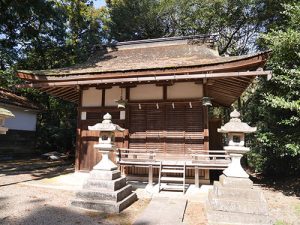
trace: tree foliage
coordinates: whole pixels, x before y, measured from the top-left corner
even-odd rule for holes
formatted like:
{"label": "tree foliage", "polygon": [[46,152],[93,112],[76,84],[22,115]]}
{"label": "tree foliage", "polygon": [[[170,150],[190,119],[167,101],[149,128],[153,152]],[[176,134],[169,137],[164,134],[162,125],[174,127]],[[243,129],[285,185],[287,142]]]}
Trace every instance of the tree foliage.
{"label": "tree foliage", "polygon": [[[43,0],[28,0],[24,1],[6,0],[2,0],[0,3],[1,12],[0,17],[0,63],[1,67],[0,72],[0,86],[15,89],[14,85],[19,82],[14,73],[16,69],[48,69],[69,66],[76,63],[84,61],[91,53],[95,45],[101,44],[104,37],[104,29],[101,20],[107,14],[101,9],[95,9],[92,4],[92,1],[66,0],[51,0],[47,1]],[[74,147],[75,139],[76,115],[76,108],[74,104],[65,102],[42,93],[33,89],[19,89],[17,92],[29,98],[33,101],[40,105],[41,111],[38,117],[37,130],[38,148],[42,150],[69,150]]]}
{"label": "tree foliage", "polygon": [[259,82],[258,87],[254,95],[249,100],[246,106],[247,118],[259,126],[259,131],[256,135],[256,142],[253,143],[254,152],[249,155],[251,164],[258,170],[263,171],[268,174],[279,175],[295,174],[300,172],[300,108],[300,47],[300,3],[295,4],[288,4],[284,5],[285,11],[282,13],[289,18],[285,26],[280,25],[267,34],[262,35],[263,41],[266,46],[272,50],[272,56],[267,66],[273,71],[273,76],[271,80],[267,81],[263,79]]}
{"label": "tree foliage", "polygon": [[138,39],[156,38],[164,36],[163,29],[163,24],[160,20],[158,13],[159,1],[155,0],[142,0],[138,1],[128,0],[106,0],[107,4],[110,18],[109,23],[111,39],[119,41],[140,40]]}
{"label": "tree foliage", "polygon": [[210,34],[214,33],[219,36],[218,43],[220,54],[239,55],[255,51],[256,47],[256,42],[259,32],[263,32],[272,24],[276,24],[276,21],[282,21],[279,13],[282,9],[281,3],[287,0],[279,0],[277,4],[272,4],[272,1],[262,0],[243,0],[239,1],[233,0],[144,0],[140,1],[130,0],[107,0],[110,18],[109,26],[111,30],[111,38],[120,41],[125,41],[140,39],[161,37],[194,35],[201,34]]}

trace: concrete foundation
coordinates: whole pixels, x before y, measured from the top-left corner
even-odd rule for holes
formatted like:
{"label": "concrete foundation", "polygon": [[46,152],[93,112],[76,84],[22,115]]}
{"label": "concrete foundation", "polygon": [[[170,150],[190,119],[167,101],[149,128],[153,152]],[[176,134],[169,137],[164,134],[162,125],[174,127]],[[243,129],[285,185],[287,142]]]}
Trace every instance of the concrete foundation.
{"label": "concrete foundation", "polygon": [[136,194],[132,192],[132,187],[126,183],[126,178],[121,177],[120,171],[116,170],[112,171],[94,170],[90,172],[89,177],[81,190],[76,193],[76,197],[71,203],[72,205],[77,207],[109,213],[119,213],[130,205],[137,200]]}
{"label": "concrete foundation", "polygon": [[260,191],[253,188],[253,184],[251,180],[247,178],[241,178],[227,177],[221,174],[219,182],[214,182],[214,186],[212,190],[211,189],[208,196],[207,209],[207,216],[209,224],[244,224],[242,225],[250,224],[269,225],[273,223],[268,215],[268,208],[267,203],[263,195]]}

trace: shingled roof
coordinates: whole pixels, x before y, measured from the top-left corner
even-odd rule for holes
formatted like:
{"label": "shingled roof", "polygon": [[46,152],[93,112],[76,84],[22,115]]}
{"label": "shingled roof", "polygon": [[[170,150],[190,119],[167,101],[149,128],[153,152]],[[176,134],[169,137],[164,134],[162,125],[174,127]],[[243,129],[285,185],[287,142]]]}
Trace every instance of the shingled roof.
{"label": "shingled roof", "polygon": [[20,70],[17,72],[28,74],[43,76],[62,76],[77,75],[101,73],[118,72],[138,71],[145,70],[166,69],[199,66],[215,65],[242,60],[261,54],[261,53],[251,55],[227,57],[220,56],[215,46],[209,38],[200,38],[195,39],[187,38],[185,39],[167,39],[162,42],[139,41],[119,43],[118,45],[107,47],[100,47],[85,63],[65,68],[46,70],[37,70],[33,71],[27,70]]}
{"label": "shingled roof", "polygon": [[38,110],[39,108],[38,106],[33,103],[28,99],[22,96],[20,96],[6,89],[0,88],[0,103],[7,105],[15,106],[27,109]]}
{"label": "shingled roof", "polygon": [[26,82],[18,87],[32,87],[37,88],[54,96],[73,102],[78,103],[80,94],[80,86],[93,85],[100,87],[112,85],[135,84],[143,82],[149,82],[156,83],[164,81],[170,81],[174,82],[182,80],[204,81],[209,84],[206,95],[214,99],[214,101],[220,105],[230,106],[240,96],[251,83],[256,76],[270,75],[270,71],[264,71],[263,68],[269,55],[268,51],[248,55],[238,56],[220,56],[218,52],[215,40],[215,36],[206,35],[202,36],[196,36],[150,39],[116,43],[109,46],[99,46],[91,56],[85,63],[66,68],[46,70],[19,70],[17,75]]}

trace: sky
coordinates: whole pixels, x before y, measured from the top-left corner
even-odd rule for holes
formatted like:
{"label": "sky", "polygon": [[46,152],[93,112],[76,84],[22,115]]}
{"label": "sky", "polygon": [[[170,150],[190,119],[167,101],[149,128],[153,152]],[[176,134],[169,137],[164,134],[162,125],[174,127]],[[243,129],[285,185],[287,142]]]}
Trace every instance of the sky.
{"label": "sky", "polygon": [[106,4],[105,5],[105,0],[94,0],[94,7],[96,8],[100,8],[101,6],[105,6]]}

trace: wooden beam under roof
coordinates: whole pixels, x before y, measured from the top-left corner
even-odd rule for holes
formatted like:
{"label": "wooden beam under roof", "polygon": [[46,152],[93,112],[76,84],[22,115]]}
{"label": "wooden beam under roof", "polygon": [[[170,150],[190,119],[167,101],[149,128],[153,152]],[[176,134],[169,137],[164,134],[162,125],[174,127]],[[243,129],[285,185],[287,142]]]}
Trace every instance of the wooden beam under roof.
{"label": "wooden beam under roof", "polygon": [[37,88],[41,91],[51,95],[57,98],[58,98],[75,103],[78,103],[79,96],[79,92],[73,87],[63,88],[65,87],[43,87],[41,88]]}
{"label": "wooden beam under roof", "polygon": [[[228,106],[234,102],[245,90],[251,83],[255,76],[260,75],[268,75],[271,71],[248,71],[246,72],[222,73],[202,74],[175,76],[171,76],[159,77],[160,79],[156,81],[154,76],[154,79],[148,79],[153,81],[146,83],[150,83],[154,84],[159,83],[163,83],[165,78],[167,82],[183,81],[189,78],[190,81],[195,81],[206,78],[213,79],[212,85],[208,85],[208,96],[214,98],[216,102],[221,105]],[[40,90],[56,97],[69,101],[73,102],[78,103],[79,97],[79,92],[77,88],[78,82],[73,85],[69,85],[71,84],[59,86],[56,82],[52,87],[51,84],[44,85],[41,83],[36,83],[31,86],[43,86],[41,87],[36,87]],[[144,78],[142,82],[132,82],[132,77],[130,82],[126,82],[122,79],[123,82],[116,82],[116,79],[113,80],[114,84],[110,83],[106,84],[109,86],[114,85],[122,85],[130,84],[131,86],[143,83],[145,83]],[[112,81],[107,79],[106,79],[105,82]],[[195,77],[197,79],[190,79]],[[93,80],[93,84],[96,85],[95,83]],[[104,84],[100,84],[104,87]],[[248,83],[246,82],[248,79]]]}
{"label": "wooden beam under roof", "polygon": [[68,81],[52,82],[44,83],[38,82],[40,83],[25,84],[17,85],[17,87],[52,87],[57,86],[55,87],[62,86],[81,85],[90,84],[91,82],[94,84],[109,84],[113,83],[116,84],[128,82],[134,82],[138,83],[142,81],[156,82],[166,80],[183,80],[187,79],[191,80],[195,79],[212,78],[222,78],[239,77],[246,76],[244,77],[251,76],[268,75],[272,72],[268,71],[248,71],[246,72],[238,72],[216,73],[199,74],[181,75],[160,76],[142,77],[144,78],[139,77],[125,78],[105,79],[102,79],[90,81],[91,80],[77,81]]}

